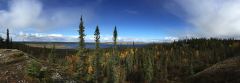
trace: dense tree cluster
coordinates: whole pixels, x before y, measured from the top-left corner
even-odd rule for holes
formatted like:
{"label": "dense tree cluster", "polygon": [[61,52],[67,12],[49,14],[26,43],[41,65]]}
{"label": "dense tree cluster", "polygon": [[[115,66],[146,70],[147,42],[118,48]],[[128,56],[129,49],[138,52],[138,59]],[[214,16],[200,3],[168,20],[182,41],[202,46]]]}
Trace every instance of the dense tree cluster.
{"label": "dense tree cluster", "polygon": [[[79,55],[80,59],[79,64],[79,77],[80,77],[82,81],[87,82],[93,82],[94,79],[96,83],[99,83],[101,77],[103,77],[101,64],[100,57],[101,56],[99,52],[100,50],[99,51],[100,45],[99,47],[100,41],[100,30],[98,25],[97,24],[96,29],[94,33],[95,39],[95,56],[92,56],[86,55],[85,45],[84,38],[86,35],[84,33],[85,29],[83,19],[82,16],[80,20],[79,33],[79,40],[80,38],[79,47],[79,51],[77,55]],[[110,83],[114,83],[116,80],[115,73],[117,73],[116,69],[114,69],[117,64],[116,60],[116,56],[111,56],[111,57],[107,64],[108,64],[108,70],[106,71],[111,71],[113,72],[109,72],[108,75],[109,80],[107,81]],[[115,51],[117,47],[117,39],[118,33],[117,35],[117,30],[116,25],[113,32],[113,38],[115,50],[114,48]],[[94,68],[94,72],[92,74],[91,69]],[[114,54],[116,54],[115,52]]]}
{"label": "dense tree cluster", "polygon": [[[158,82],[160,81],[165,82],[169,82],[178,81],[187,77],[193,75],[198,72],[209,66],[229,57],[236,56],[239,52],[235,51],[239,48],[239,43],[234,40],[210,39],[192,39],[180,40],[176,42],[169,44],[153,44],[148,47],[142,48],[133,48],[117,49],[117,39],[118,33],[115,25],[113,35],[113,40],[114,48],[111,50],[100,50],[99,45],[100,33],[99,28],[97,25],[94,36],[95,34],[96,49],[94,50],[95,56],[89,54],[85,56],[90,56],[86,59],[89,61],[87,69],[92,68],[92,62],[94,66],[92,70],[95,78],[93,78],[87,81],[88,82],[95,80],[96,83],[103,82],[104,77],[108,78],[105,81],[109,83],[116,83],[127,82],[127,81],[135,83],[145,83]],[[85,73],[85,75],[92,74],[90,73]],[[102,80],[99,79],[102,78]],[[91,76],[93,75],[88,75]]]}

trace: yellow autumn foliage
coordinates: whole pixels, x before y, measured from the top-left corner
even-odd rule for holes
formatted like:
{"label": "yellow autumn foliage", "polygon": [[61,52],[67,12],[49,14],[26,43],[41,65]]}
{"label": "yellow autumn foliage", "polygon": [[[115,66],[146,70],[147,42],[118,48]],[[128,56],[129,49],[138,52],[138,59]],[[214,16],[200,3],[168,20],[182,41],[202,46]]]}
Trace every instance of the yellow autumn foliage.
{"label": "yellow autumn foliage", "polygon": [[66,56],[65,58],[68,64],[68,73],[70,74],[74,74],[72,73],[76,72],[77,68],[76,69],[77,63],[78,63],[80,59],[79,56],[72,55],[70,56]]}
{"label": "yellow autumn foliage", "polygon": [[94,69],[93,68],[92,66],[88,66],[88,72],[89,74],[93,74]]}

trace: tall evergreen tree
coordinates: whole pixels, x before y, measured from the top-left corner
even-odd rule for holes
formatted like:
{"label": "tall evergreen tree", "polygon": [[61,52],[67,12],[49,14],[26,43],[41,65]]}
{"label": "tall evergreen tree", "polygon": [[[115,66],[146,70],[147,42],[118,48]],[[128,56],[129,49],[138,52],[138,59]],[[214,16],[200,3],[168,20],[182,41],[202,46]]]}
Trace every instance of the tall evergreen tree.
{"label": "tall evergreen tree", "polygon": [[99,41],[100,38],[100,34],[99,27],[97,26],[94,34],[95,38],[96,46],[97,51],[99,48],[100,39]]}
{"label": "tall evergreen tree", "polygon": [[99,27],[97,26],[94,34],[95,38],[95,43],[96,45],[95,50],[96,48],[95,61],[94,60],[95,64],[94,67],[95,65],[95,78],[96,82],[94,83],[98,83],[99,81],[99,79],[101,75],[100,59],[99,49],[100,47],[99,48],[100,40],[100,34]]}
{"label": "tall evergreen tree", "polygon": [[4,41],[3,37],[1,35],[0,37],[0,43],[3,43]]}
{"label": "tall evergreen tree", "polygon": [[79,32],[79,40],[80,38],[79,46],[79,50],[77,54],[80,58],[80,60],[78,64],[78,77],[80,77],[80,79],[84,82],[88,82],[89,77],[88,70],[89,63],[88,60],[89,59],[88,56],[87,57],[84,53],[85,48],[85,44],[84,37],[86,36],[84,32],[85,30],[84,23],[82,17],[82,15],[80,19]]}
{"label": "tall evergreen tree", "polygon": [[108,71],[108,74],[107,72],[108,76],[108,83],[117,83],[118,82],[117,77],[118,79],[117,72],[118,74],[117,69],[118,68],[116,68],[118,63],[117,56],[118,58],[116,50],[117,46],[117,37],[118,35],[116,25],[113,32],[113,44],[114,42],[113,56],[111,56],[111,58],[108,62],[108,69],[107,67]]}
{"label": "tall evergreen tree", "polygon": [[0,48],[3,48],[4,46],[4,38],[3,40],[2,36],[0,36]]}
{"label": "tall evergreen tree", "polygon": [[7,48],[11,47],[9,46],[10,42],[9,31],[9,29],[7,29],[6,38],[6,42],[5,40],[7,47]]}
{"label": "tall evergreen tree", "polygon": [[116,49],[117,45],[117,37],[118,35],[116,25],[114,29],[113,36],[114,46]]}
{"label": "tall evergreen tree", "polygon": [[85,48],[85,42],[84,37],[86,36],[84,32],[85,30],[84,24],[82,16],[81,16],[80,20],[79,31],[79,40],[80,38],[79,47],[79,51],[81,51],[82,52]]}

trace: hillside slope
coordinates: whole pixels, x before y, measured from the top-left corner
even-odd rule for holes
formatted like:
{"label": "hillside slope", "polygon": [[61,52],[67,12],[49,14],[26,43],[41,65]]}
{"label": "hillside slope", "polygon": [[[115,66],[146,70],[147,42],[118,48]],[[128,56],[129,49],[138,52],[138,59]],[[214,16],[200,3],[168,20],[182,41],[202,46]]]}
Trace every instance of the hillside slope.
{"label": "hillside slope", "polygon": [[214,65],[196,74],[190,78],[190,82],[193,83],[240,83],[240,78],[239,80],[240,74],[240,56],[236,56],[238,57],[235,57],[225,60]]}
{"label": "hillside slope", "polygon": [[24,69],[26,67],[27,63],[30,59],[26,54],[21,51],[13,49],[0,49],[0,81],[6,83],[4,82],[9,83],[14,83],[18,82],[22,83],[26,82],[25,78]]}

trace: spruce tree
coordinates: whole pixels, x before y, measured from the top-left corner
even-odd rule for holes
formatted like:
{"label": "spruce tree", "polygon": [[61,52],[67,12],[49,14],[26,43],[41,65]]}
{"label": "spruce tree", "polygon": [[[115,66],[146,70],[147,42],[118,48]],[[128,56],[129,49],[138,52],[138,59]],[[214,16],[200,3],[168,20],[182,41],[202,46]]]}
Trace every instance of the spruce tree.
{"label": "spruce tree", "polygon": [[114,46],[116,49],[117,45],[117,37],[118,35],[116,25],[114,29],[113,36]]}
{"label": "spruce tree", "polygon": [[9,29],[7,29],[6,37],[6,41],[5,42],[7,46],[7,48],[11,47],[9,46],[10,42],[9,33]]}
{"label": "spruce tree", "polygon": [[80,58],[80,60],[78,64],[78,76],[80,79],[81,80],[84,82],[87,82],[88,80],[88,75],[89,77],[88,70],[88,65],[89,67],[88,62],[88,58],[89,57],[85,56],[84,52],[85,48],[85,42],[84,37],[86,36],[84,32],[85,30],[84,23],[81,15],[79,29],[79,41],[80,39],[79,46],[79,50],[77,54]]}
{"label": "spruce tree", "polygon": [[79,31],[79,38],[80,40],[79,45],[79,49],[80,53],[84,51],[83,50],[85,49],[85,42],[84,37],[86,36],[84,32],[85,30],[84,24],[82,16],[81,16],[80,20]]}
{"label": "spruce tree", "polygon": [[99,48],[100,48],[99,43],[100,45],[100,34],[99,27],[97,26],[94,34],[95,38],[95,44],[96,44],[95,48],[96,52],[95,57],[95,62],[94,60],[95,64],[94,67],[95,65],[95,77],[96,83],[100,82],[99,81],[99,79],[101,75],[100,59]]}
{"label": "spruce tree", "polygon": [[97,51],[99,48],[100,38],[100,34],[99,27],[97,26],[94,34],[95,38],[96,48]]}
{"label": "spruce tree", "polygon": [[113,54],[114,52],[113,56],[114,54],[113,58],[114,64],[118,64],[119,60],[119,58],[117,50],[117,40],[118,34],[116,26],[115,27],[113,33],[113,39],[114,45]]}
{"label": "spruce tree", "polygon": [[3,37],[1,35],[0,37],[0,43],[3,43],[4,41]]}
{"label": "spruce tree", "polygon": [[116,50],[117,46],[117,35],[118,37],[116,26],[115,27],[113,33],[113,41],[114,47],[113,52],[113,56],[111,56],[111,58],[108,62],[108,83],[116,83],[118,81],[117,78],[117,69],[116,68],[118,63],[117,56],[118,58]]}
{"label": "spruce tree", "polygon": [[3,47],[4,43],[4,39],[0,36],[0,48],[3,48],[4,46]]}

